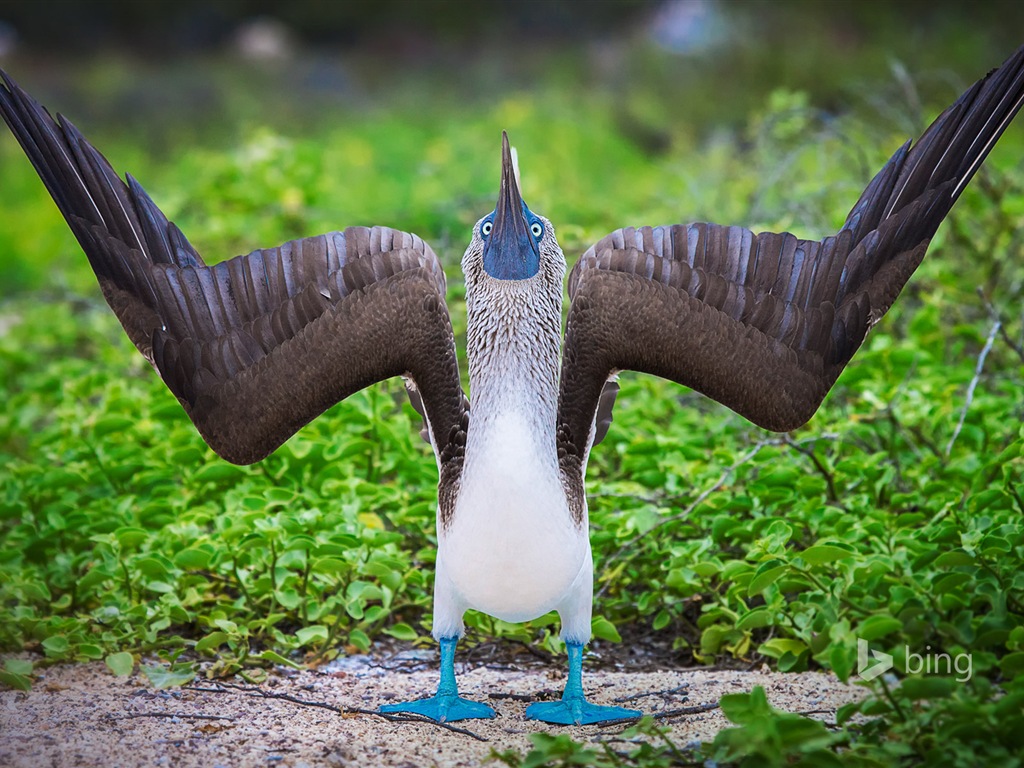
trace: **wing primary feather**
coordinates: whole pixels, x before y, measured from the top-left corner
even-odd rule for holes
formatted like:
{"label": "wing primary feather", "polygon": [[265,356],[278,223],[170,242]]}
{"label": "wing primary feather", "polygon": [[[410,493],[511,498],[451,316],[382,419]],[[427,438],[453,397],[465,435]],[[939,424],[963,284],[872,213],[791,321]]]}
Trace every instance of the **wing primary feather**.
{"label": "wing primary feather", "polygon": [[[249,464],[268,454],[308,421],[353,392],[392,376],[406,375],[416,382],[435,433],[434,445],[449,476],[460,468],[469,409],[460,385],[451,324],[444,301],[444,274],[436,255],[421,238],[385,227],[353,228],[260,250],[208,267],[181,231],[165,217],[135,177],[122,178],[71,122],[58,115],[56,121],[6,74],[0,71],[0,111],[89,258],[107,300],[134,343],[155,368],[213,449],[230,461]],[[345,282],[345,270],[356,265],[361,278],[356,290]]]}
{"label": "wing primary feather", "polygon": [[790,233],[752,233],[742,228],[699,223],[614,231],[585,252],[570,274],[570,305],[561,373],[557,433],[564,436],[561,453],[584,467],[589,433],[600,398],[600,388],[612,370],[634,369],[669,378],[703,392],[765,428],[784,432],[807,422],[879,317],[884,315],[922,259],[929,242],[961,192],[1024,103],[1024,45],[1001,66],[966,90],[917,140],[900,146],[863,190],[838,233],[819,242],[800,240]]}

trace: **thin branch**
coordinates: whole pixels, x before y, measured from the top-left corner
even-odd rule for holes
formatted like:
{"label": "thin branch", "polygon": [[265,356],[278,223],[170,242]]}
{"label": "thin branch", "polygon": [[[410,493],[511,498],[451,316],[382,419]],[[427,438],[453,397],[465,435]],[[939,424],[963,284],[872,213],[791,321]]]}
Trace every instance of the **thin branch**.
{"label": "thin branch", "polygon": [[835,710],[827,709],[813,709],[809,710],[798,711],[793,713],[794,714],[806,717],[812,715],[822,714],[829,715],[835,715]]}
{"label": "thin branch", "polygon": [[1002,321],[995,319],[982,350],[978,357],[974,374],[967,390],[964,406],[961,411],[958,423],[945,449],[945,457],[949,458],[953,446],[965,422],[968,410],[973,400],[975,389],[980,379],[985,361],[993,345],[996,336],[1002,326]]}
{"label": "thin branch", "polygon": [[511,700],[521,702],[531,703],[539,700],[546,701],[556,699],[561,695],[561,691],[546,690],[536,694],[521,694],[513,693],[493,692],[488,694],[488,698],[492,700]]}
{"label": "thin branch", "polygon": [[138,713],[132,713],[121,716],[108,715],[106,719],[113,720],[122,720],[151,717],[156,718],[169,718],[211,720],[235,721],[236,717],[178,712],[142,712]]}
{"label": "thin branch", "polygon": [[1000,324],[1000,334],[1006,343],[1018,356],[1024,363],[1024,347],[1017,343],[1011,338],[1004,322],[1001,314],[988,297],[984,293],[980,286],[977,291],[991,319],[995,322]]}
{"label": "thin branch", "polygon": [[435,726],[446,730],[468,736],[474,739],[485,742],[490,740],[469,730],[431,719],[415,713],[383,713],[376,710],[342,707],[319,701],[306,700],[284,693],[273,693],[254,686],[245,686],[221,680],[219,685],[224,687],[220,690],[213,688],[186,688],[182,690],[201,690],[207,692],[226,692],[233,690],[248,696],[281,700],[307,707],[326,709],[342,716],[366,715],[380,718],[389,722],[397,723],[412,722]]}
{"label": "thin branch", "polygon": [[[680,493],[668,494],[664,492],[656,492],[649,495],[634,493],[609,491],[588,493],[588,498],[615,499],[625,499],[663,506],[675,504],[691,497],[690,493]],[[799,448],[807,444],[812,444],[824,440],[837,441],[844,437],[837,433],[830,433],[826,432],[797,440],[793,439],[791,433],[786,433],[786,439],[766,439],[763,445],[778,445],[785,444]]]}
{"label": "thin branch", "polygon": [[[669,719],[703,713],[718,709],[720,705],[716,702],[712,702],[694,706],[670,710],[651,714],[649,716],[656,720]],[[603,728],[622,725],[632,725],[639,721],[640,717],[627,717],[607,721],[597,724],[599,728]]]}
{"label": "thin branch", "polygon": [[[783,443],[782,439],[764,438],[756,443],[750,450],[734,463],[725,469],[716,481],[699,494],[685,509],[674,515],[662,519],[650,528],[634,536],[626,542],[606,560],[604,567],[605,574],[609,570],[610,564],[619,560],[626,551],[634,547],[640,540],[659,528],[687,517],[710,496],[723,486],[738,469],[750,461],[765,447],[771,445],[779,445]],[[608,582],[604,583],[594,599],[601,599],[608,587]],[[635,557],[636,553],[624,558],[627,562]]]}
{"label": "thin branch", "polygon": [[629,696],[619,697],[614,699],[615,703],[620,703],[637,700],[643,698],[654,696],[671,695],[675,694],[690,687],[690,683],[686,682],[678,686],[668,689],[658,691],[654,691],[635,694]]}
{"label": "thin branch", "polygon": [[836,488],[833,474],[824,464],[816,454],[813,447],[805,447],[793,440],[788,433],[784,435],[784,441],[786,445],[791,447],[810,461],[825,480],[828,499],[833,502],[838,502],[839,496]]}

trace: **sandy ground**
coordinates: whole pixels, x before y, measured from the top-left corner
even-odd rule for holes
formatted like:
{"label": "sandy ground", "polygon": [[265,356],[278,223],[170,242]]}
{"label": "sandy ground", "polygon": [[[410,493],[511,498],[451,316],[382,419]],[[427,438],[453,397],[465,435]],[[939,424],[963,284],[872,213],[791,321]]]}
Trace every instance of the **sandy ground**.
{"label": "sandy ground", "polygon": [[[471,766],[486,763],[493,750],[530,749],[529,734],[541,731],[567,732],[581,741],[613,738],[623,727],[556,727],[524,720],[527,703],[559,696],[563,680],[561,666],[516,665],[458,666],[460,690],[467,697],[489,702],[498,712],[496,720],[459,722],[465,733],[422,722],[390,722],[371,714],[344,714],[309,703],[320,703],[347,710],[376,708],[379,704],[432,694],[438,676],[431,653],[411,652],[394,657],[351,656],[315,671],[275,673],[261,686],[228,687],[212,681],[197,681],[184,689],[154,690],[140,674],[116,679],[101,663],[50,667],[39,676],[31,692],[0,691],[0,767],[76,766],[118,767],[165,766],[183,767],[314,766]],[[774,706],[831,721],[838,706],[861,697],[862,690],[820,673],[789,674],[695,669],[666,672],[585,671],[584,681],[591,699],[601,704],[619,702],[652,714],[681,709],[707,709],[664,719],[678,744],[707,739],[728,723],[715,706],[721,695],[763,686]]]}

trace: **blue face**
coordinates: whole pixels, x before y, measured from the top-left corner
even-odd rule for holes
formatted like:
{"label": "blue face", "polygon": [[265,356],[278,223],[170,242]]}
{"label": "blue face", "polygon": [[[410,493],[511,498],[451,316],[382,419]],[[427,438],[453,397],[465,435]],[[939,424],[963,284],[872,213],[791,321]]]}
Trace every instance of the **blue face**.
{"label": "blue face", "polygon": [[504,280],[521,280],[530,278],[537,274],[540,265],[539,244],[544,234],[544,222],[530,211],[521,197],[516,179],[510,146],[506,135],[503,131],[502,138],[502,161],[501,182],[497,204],[494,211],[481,222],[480,233],[484,240],[483,265],[486,272],[493,278]]}
{"label": "blue face", "polygon": [[539,270],[539,244],[545,229],[543,221],[530,210],[520,198],[521,211],[512,214],[516,220],[510,223],[507,211],[499,230],[495,223],[498,216],[497,209],[481,221],[480,232],[484,240],[483,263],[485,271],[492,277],[505,280],[519,280],[533,277]]}

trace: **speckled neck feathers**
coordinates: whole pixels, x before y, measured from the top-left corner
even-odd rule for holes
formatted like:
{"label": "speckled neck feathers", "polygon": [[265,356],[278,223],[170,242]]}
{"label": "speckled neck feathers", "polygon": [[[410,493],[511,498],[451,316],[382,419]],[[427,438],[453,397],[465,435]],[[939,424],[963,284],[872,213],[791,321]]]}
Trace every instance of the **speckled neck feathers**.
{"label": "speckled neck feathers", "polygon": [[474,484],[500,485],[511,492],[521,484],[525,490],[543,480],[561,493],[555,435],[561,342],[562,290],[565,262],[549,223],[540,248],[541,268],[534,277],[524,280],[498,280],[484,271],[479,236],[475,236],[462,262],[466,277],[467,337],[472,413],[466,446],[466,457],[461,482],[475,478]]}

